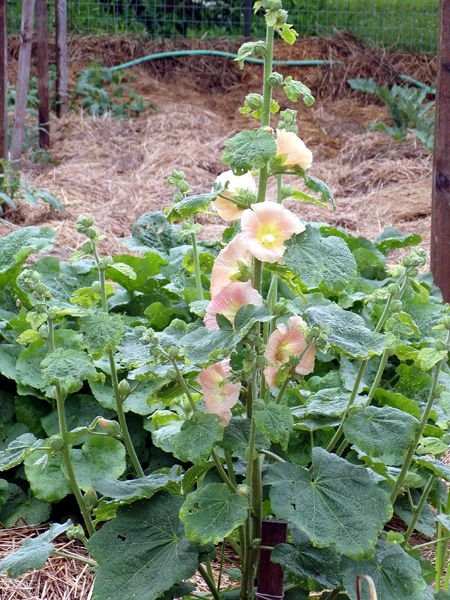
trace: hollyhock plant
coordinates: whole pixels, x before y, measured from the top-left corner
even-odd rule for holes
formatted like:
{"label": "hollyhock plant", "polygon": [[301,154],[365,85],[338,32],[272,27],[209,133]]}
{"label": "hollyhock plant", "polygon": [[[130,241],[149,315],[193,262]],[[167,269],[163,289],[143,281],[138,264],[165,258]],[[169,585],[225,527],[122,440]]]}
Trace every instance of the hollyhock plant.
{"label": "hollyhock plant", "polygon": [[296,215],[281,205],[271,201],[254,204],[243,212],[241,222],[242,236],[251,254],[260,261],[269,263],[280,262],[285,250],[284,242],[294,235],[302,232],[306,229]]}
{"label": "hollyhock plant", "polygon": [[219,416],[223,427],[227,426],[232,416],[231,409],[238,402],[241,387],[241,383],[228,381],[232,373],[230,365],[230,358],[211,365],[203,370],[198,374],[198,379],[204,395],[205,409],[207,413],[215,414]]}
{"label": "hollyhock plant", "polygon": [[252,255],[249,251],[246,242],[241,234],[237,234],[232,241],[219,252],[214,264],[211,275],[211,296],[214,297],[225,287],[234,280],[241,278],[247,280],[251,278]]}
{"label": "hollyhock plant", "polygon": [[221,186],[228,186],[213,203],[220,217],[225,220],[230,221],[239,219],[243,211],[243,209],[236,205],[232,200],[237,194],[244,192],[249,192],[256,195],[257,187],[254,178],[250,172],[240,176],[236,175],[230,170],[221,174],[216,178],[215,183]]}
{"label": "hollyhock plant", "polygon": [[220,314],[226,317],[230,322],[234,323],[235,316],[239,309],[246,305],[251,304],[257,306],[262,305],[263,300],[258,291],[253,288],[251,282],[232,282],[226,286],[211,300],[206,309],[206,314],[204,320],[205,326],[209,329],[214,330],[218,330],[219,326],[216,319],[216,315]]}
{"label": "hollyhock plant", "polygon": [[[298,316],[293,316],[288,319],[287,324],[279,324],[273,333],[270,335],[264,355],[269,364],[264,370],[265,379],[269,387],[274,387],[277,374],[280,368],[288,362],[291,357],[298,356],[304,352],[307,347],[308,343],[305,338],[304,331],[307,326],[303,319]],[[306,375],[312,373],[314,369],[315,355],[315,347],[313,346],[305,352],[295,368],[295,372],[301,375]]]}
{"label": "hollyhock plant", "polygon": [[311,150],[309,150],[302,139],[297,136],[294,132],[287,131],[283,129],[279,129],[277,132],[277,156],[283,161],[283,165],[289,167],[300,167],[305,170],[307,170],[312,166],[313,156]]}

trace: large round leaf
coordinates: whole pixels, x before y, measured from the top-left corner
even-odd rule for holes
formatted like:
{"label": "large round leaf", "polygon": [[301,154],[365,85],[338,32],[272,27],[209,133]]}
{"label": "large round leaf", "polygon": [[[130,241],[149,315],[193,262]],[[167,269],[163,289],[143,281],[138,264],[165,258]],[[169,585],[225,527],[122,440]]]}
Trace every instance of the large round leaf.
{"label": "large round leaf", "polygon": [[[426,587],[426,583],[422,576],[420,563],[409,555],[397,544],[390,544],[384,541],[380,541],[377,546],[375,557],[369,560],[355,561],[346,561],[343,566],[345,589],[351,600],[357,600],[356,585],[356,577],[364,575],[371,577],[375,584],[378,600],[424,600]],[[369,600],[369,594],[364,591],[361,600]]]}
{"label": "large round leaf", "polygon": [[196,569],[199,561],[197,547],[186,539],[178,515],[183,499],[167,494],[161,494],[155,498],[140,501],[119,510],[116,518],[105,525],[89,540],[89,549],[99,566],[96,572],[93,600],[158,600],[162,593],[169,589],[175,584],[192,576]]}
{"label": "large round leaf", "polygon": [[248,502],[247,497],[231,491],[225,484],[219,483],[205,485],[199,490],[188,495],[180,511],[180,518],[185,525],[187,535],[189,539],[205,544],[212,542],[216,544],[230,534],[233,530],[244,522],[248,514]]}
{"label": "large round leaf", "polygon": [[370,406],[360,410],[356,410],[350,414],[344,425],[345,438],[373,458],[379,458],[387,465],[400,465],[405,458],[409,448],[414,442],[415,436],[420,422],[411,415],[400,410],[386,406],[382,408]]}
{"label": "large round leaf", "polygon": [[285,519],[308,535],[314,545],[320,546],[335,545],[338,552],[353,558],[361,557],[373,549],[384,524],[391,518],[392,512],[388,493],[379,487],[374,479],[365,468],[352,464],[345,460],[316,447],[312,450],[312,472],[291,463],[276,464],[270,467],[264,483],[271,484],[270,496],[273,512],[277,517]]}
{"label": "large round leaf", "polygon": [[83,445],[81,449],[73,448],[70,451],[71,458],[77,481],[79,487],[85,491],[94,484],[95,481],[101,478],[117,479],[123,474],[126,468],[126,453],[123,444],[119,441],[110,437],[103,437],[92,436]]}
{"label": "large round leaf", "polygon": [[[70,482],[62,470],[62,454],[58,453],[45,459],[47,452],[46,450],[35,450],[32,454],[27,457],[24,462],[26,476],[29,482],[33,493],[36,498],[49,502],[55,502],[60,500],[71,493]],[[40,458],[46,462],[38,462]]]}

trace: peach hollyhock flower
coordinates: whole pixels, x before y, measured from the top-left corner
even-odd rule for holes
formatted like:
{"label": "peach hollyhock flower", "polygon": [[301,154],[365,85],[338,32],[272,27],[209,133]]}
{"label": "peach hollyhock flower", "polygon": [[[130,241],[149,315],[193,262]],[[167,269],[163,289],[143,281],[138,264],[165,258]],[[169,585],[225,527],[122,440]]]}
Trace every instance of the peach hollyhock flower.
{"label": "peach hollyhock flower", "polygon": [[284,242],[288,240],[293,234],[297,234],[302,232],[306,229],[296,215],[281,205],[271,201],[267,201],[259,203],[253,204],[250,209],[247,209],[242,213],[241,224],[242,235],[251,254],[260,261],[272,263],[279,262],[283,255],[285,250]]}
{"label": "peach hollyhock flower", "polygon": [[211,296],[214,297],[226,286],[236,278],[237,279],[240,273],[251,267],[252,261],[252,256],[247,247],[247,245],[241,234],[237,234],[231,242],[220,251],[214,263],[211,275]]}
{"label": "peach hollyhock flower", "polygon": [[209,303],[206,309],[206,314],[204,318],[205,325],[208,329],[215,330],[219,329],[216,319],[216,314],[223,314],[230,322],[234,323],[234,319],[236,314],[241,307],[251,304],[258,306],[262,305],[263,300],[258,291],[253,288],[250,281],[244,282],[232,282],[225,286]]}
{"label": "peach hollyhock flower", "polygon": [[282,159],[285,166],[292,167],[298,166],[307,171],[312,166],[313,156],[311,150],[309,150],[301,138],[298,137],[295,133],[281,129],[277,131],[277,152],[276,156]]}
{"label": "peach hollyhock flower", "polygon": [[205,411],[219,416],[223,427],[227,426],[232,416],[231,409],[238,401],[241,387],[241,383],[235,382],[227,381],[231,375],[230,359],[228,358],[212,365],[202,370],[199,374],[198,378],[204,395],[205,405]]}
{"label": "peach hollyhock flower", "polygon": [[227,188],[213,203],[220,217],[225,220],[238,220],[244,210],[232,202],[232,198],[243,191],[247,191],[256,194],[257,188],[255,181],[251,173],[249,172],[241,176],[237,176],[230,170],[221,174],[216,178],[215,182],[222,186],[228,184]]}
{"label": "peach hollyhock flower", "polygon": [[[264,355],[269,364],[264,370],[265,379],[269,387],[274,387],[277,373],[280,368],[289,361],[292,356],[298,356],[304,351],[307,346],[307,342],[304,335],[304,331],[307,326],[303,319],[298,316],[293,316],[288,319],[287,324],[280,324],[270,336],[267,345],[266,350]],[[303,356],[295,368],[295,372],[302,375],[306,375],[312,373],[314,369],[315,355],[316,350],[313,345]]]}

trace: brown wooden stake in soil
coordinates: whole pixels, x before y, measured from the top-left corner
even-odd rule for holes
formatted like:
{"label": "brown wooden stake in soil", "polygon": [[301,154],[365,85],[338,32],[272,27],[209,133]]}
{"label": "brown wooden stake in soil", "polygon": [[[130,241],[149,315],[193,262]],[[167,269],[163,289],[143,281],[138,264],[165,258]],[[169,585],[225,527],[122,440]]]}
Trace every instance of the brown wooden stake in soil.
{"label": "brown wooden stake in soil", "polygon": [[438,78],[436,100],[436,117],[433,171],[432,213],[431,234],[431,268],[435,282],[441,290],[445,301],[450,302],[450,0],[441,0],[440,19],[440,37],[438,59]]}
{"label": "brown wooden stake in soil", "polygon": [[7,39],[7,0],[0,0],[0,159],[6,160],[8,157],[8,110],[7,97],[8,77],[7,66],[8,62],[7,57],[8,50]]}
{"label": "brown wooden stake in soil", "polygon": [[23,0],[22,7],[21,41],[19,55],[18,70],[16,88],[16,99],[14,117],[14,123],[11,147],[11,160],[16,162],[14,166],[18,168],[18,162],[22,153],[24,134],[28,91],[30,74],[30,70],[32,43],[33,23],[35,4],[35,0]]}
{"label": "brown wooden stake in soil", "polygon": [[48,48],[47,13],[47,0],[36,0],[36,17],[37,39],[37,64],[38,84],[39,106],[39,146],[44,149],[49,147],[50,143],[49,118],[50,107],[49,94]]}
{"label": "brown wooden stake in soil", "polygon": [[56,63],[57,67],[56,94],[56,112],[58,117],[62,117],[68,111],[68,63],[67,40],[67,4],[66,0],[55,0],[56,24]]}
{"label": "brown wooden stake in soil", "polygon": [[[280,566],[271,562],[271,550],[261,550],[259,563],[257,592],[256,597],[261,600],[276,600],[283,598],[283,572]],[[287,536],[287,524],[285,521],[273,520],[264,520],[262,523],[261,545],[264,546],[274,547],[278,544],[286,542]]]}

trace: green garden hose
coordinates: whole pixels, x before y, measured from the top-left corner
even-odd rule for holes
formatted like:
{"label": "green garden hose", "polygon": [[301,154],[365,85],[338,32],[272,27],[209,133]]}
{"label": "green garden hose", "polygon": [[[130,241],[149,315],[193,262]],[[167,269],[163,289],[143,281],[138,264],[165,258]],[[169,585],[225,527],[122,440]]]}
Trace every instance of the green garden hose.
{"label": "green garden hose", "polygon": [[[196,56],[200,55],[215,56],[236,59],[237,55],[232,53],[213,50],[182,50],[178,51],[170,51],[151,54],[110,68],[111,73],[112,72],[132,67],[140,64],[149,61],[165,58],[184,56]],[[340,61],[310,59],[312,60],[274,60],[273,65],[294,66],[305,67],[314,66],[329,65]],[[246,58],[245,62],[264,65],[264,60],[255,58]]]}

